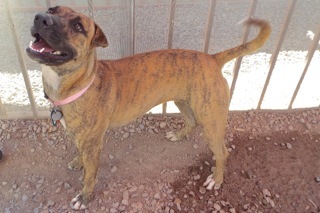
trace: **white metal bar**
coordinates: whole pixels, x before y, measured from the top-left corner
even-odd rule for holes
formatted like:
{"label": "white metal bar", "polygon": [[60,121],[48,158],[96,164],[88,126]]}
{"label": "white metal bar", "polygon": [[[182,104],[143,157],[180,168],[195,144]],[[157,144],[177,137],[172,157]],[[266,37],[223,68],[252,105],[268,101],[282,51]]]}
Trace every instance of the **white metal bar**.
{"label": "white metal bar", "polygon": [[5,107],[3,105],[1,98],[0,99],[0,118],[7,118],[7,115]]}
{"label": "white metal bar", "polygon": [[130,20],[131,40],[131,46],[130,51],[131,55],[135,54],[135,7],[136,3],[135,0],[131,0],[130,3],[130,16],[131,22]]}
{"label": "white metal bar", "polygon": [[205,37],[204,48],[203,52],[208,53],[209,46],[210,42],[211,33],[213,25],[214,19],[214,13],[216,5],[216,0],[210,0],[209,11],[208,17],[206,30]]}
{"label": "white metal bar", "polygon": [[6,3],[6,10],[10,25],[11,25],[10,29],[11,29],[14,41],[15,48],[18,58],[19,63],[21,68],[21,72],[22,72],[26,88],[28,95],[29,100],[31,105],[32,113],[33,111],[33,115],[36,119],[38,117],[38,113],[36,107],[35,101],[31,85],[27,70],[22,52],[21,45],[18,36],[18,34],[13,21],[11,9],[7,0]]}
{"label": "white metal bar", "polygon": [[[231,100],[235,89],[235,88],[238,77],[241,64],[243,57],[241,56],[237,58],[234,67],[233,74],[233,78],[230,90],[230,98]],[[255,12],[257,3],[257,0],[252,0],[251,3],[251,4],[247,18],[248,18],[252,17]],[[246,25],[244,31],[242,39],[242,44],[246,43],[247,42],[250,30],[250,26]]]}
{"label": "white metal bar", "polygon": [[318,31],[313,39],[313,41],[310,48],[309,49],[307,56],[306,56],[304,69],[299,81],[294,92],[291,100],[289,105],[289,109],[292,109],[292,106],[300,89],[302,83],[307,72],[312,59],[317,48],[319,44],[320,38],[320,25]]}
{"label": "white metal bar", "polygon": [[176,0],[171,0],[170,12],[169,25],[168,43],[168,49],[171,49],[172,47],[173,31],[174,26],[174,22],[176,6]]}
{"label": "white metal bar", "polygon": [[273,54],[270,60],[270,66],[269,70],[268,75],[265,82],[260,98],[257,108],[258,109],[260,109],[263,100],[267,89],[273,72],[277,59],[279,53],[287,31],[296,3],[296,0],[291,0],[289,3],[288,12],[287,10],[286,18],[281,30],[277,44]]}
{"label": "white metal bar", "polygon": [[93,0],[88,0],[87,3],[88,1],[88,6],[89,16],[93,21],[94,19],[94,5]]}
{"label": "white metal bar", "polygon": [[[168,42],[168,49],[172,49],[172,45],[173,35],[174,22],[176,6],[176,0],[171,0],[170,9],[169,25]],[[162,106],[162,114],[166,114],[167,112],[167,103],[163,103]]]}

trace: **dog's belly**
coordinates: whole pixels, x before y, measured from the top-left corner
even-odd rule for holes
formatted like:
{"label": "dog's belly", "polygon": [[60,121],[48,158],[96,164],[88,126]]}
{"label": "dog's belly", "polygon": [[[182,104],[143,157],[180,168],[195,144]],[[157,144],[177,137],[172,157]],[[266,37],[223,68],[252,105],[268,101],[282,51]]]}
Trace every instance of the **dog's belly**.
{"label": "dog's belly", "polygon": [[167,101],[157,100],[159,101],[154,101],[147,103],[128,104],[126,108],[119,107],[114,111],[113,115],[110,120],[109,127],[112,128],[118,127],[127,124],[143,115],[151,109],[156,106],[162,103],[166,102]]}

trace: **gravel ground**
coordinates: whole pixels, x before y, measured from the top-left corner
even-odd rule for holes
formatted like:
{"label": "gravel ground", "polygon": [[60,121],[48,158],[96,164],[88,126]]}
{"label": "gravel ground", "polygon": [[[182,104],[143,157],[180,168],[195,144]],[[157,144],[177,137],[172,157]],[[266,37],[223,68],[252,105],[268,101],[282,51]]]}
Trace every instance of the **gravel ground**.
{"label": "gravel ground", "polygon": [[[219,191],[206,191],[202,184],[213,168],[214,157],[203,140],[201,128],[197,128],[188,138],[176,143],[168,142],[164,136],[165,132],[184,127],[183,119],[178,117],[146,115],[121,128],[108,131],[105,146],[102,154],[95,192],[95,198],[86,212],[202,212],[285,212],[320,212],[320,166],[320,152],[319,148],[320,138],[320,109],[294,111],[289,113],[259,112],[250,111],[230,113],[227,131],[225,139],[230,155],[225,176],[225,183]],[[72,212],[68,203],[81,187],[82,173],[69,171],[66,166],[76,152],[73,145],[61,127],[56,128],[51,126],[48,120],[12,120],[8,121],[0,121],[0,148],[5,156],[0,162],[0,212],[10,213],[43,212]]]}

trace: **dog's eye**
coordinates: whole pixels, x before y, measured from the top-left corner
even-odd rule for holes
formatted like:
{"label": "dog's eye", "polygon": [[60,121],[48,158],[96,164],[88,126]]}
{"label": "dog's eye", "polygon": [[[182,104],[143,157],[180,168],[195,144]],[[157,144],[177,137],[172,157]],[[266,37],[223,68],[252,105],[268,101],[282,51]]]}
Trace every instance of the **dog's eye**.
{"label": "dog's eye", "polygon": [[84,32],[84,29],[82,24],[80,23],[76,23],[74,26],[75,30],[77,30],[79,32]]}
{"label": "dog's eye", "polygon": [[53,9],[51,8],[50,7],[46,13],[49,14],[53,14]]}

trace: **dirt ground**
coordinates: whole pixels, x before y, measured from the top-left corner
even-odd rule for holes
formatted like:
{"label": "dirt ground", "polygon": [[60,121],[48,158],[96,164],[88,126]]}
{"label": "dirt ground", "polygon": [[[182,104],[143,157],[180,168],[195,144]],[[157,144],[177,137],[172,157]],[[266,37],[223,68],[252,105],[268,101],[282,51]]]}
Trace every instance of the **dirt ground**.
{"label": "dirt ground", "polygon": [[[178,116],[163,116],[147,115],[124,127],[108,131],[105,145],[102,153],[95,191],[95,198],[90,204],[87,212],[211,212],[320,212],[320,108],[287,113],[273,112],[259,112],[251,111],[230,113],[225,141],[230,152],[224,184],[219,191],[206,191],[202,185],[214,165],[214,157],[202,137],[200,126],[186,139],[175,143],[167,141],[164,136],[165,132],[183,127],[183,119]],[[45,212],[73,212],[69,206],[69,202],[81,188],[82,172],[69,171],[66,165],[73,157],[76,151],[72,142],[64,132],[63,127],[53,128],[48,120],[0,120],[0,146],[4,155],[0,162],[0,212],[8,213]]]}

